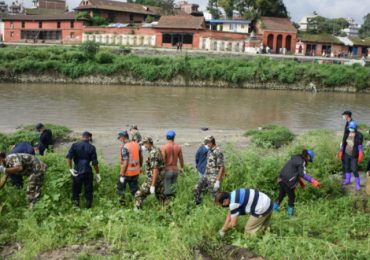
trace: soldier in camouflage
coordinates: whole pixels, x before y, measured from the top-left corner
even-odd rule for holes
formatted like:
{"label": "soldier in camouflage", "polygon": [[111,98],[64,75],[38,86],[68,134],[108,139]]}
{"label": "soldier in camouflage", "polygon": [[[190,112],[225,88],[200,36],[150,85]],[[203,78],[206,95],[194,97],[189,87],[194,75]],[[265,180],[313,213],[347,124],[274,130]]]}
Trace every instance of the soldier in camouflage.
{"label": "soldier in camouflage", "polygon": [[209,136],[205,138],[205,144],[209,147],[207,158],[207,163],[205,173],[199,180],[197,184],[194,189],[195,202],[198,206],[201,202],[201,194],[206,191],[211,190],[213,196],[216,194],[220,187],[220,184],[224,175],[224,157],[219,147],[216,146],[216,142],[214,136]]}
{"label": "soldier in camouflage", "polygon": [[0,172],[5,174],[0,183],[0,189],[4,186],[9,175],[13,174],[23,176],[29,176],[29,182],[27,190],[27,199],[31,209],[33,205],[40,196],[41,194],[41,188],[43,183],[44,177],[45,172],[47,167],[44,163],[34,156],[29,154],[20,153],[12,154],[6,156],[5,153],[0,153]]}
{"label": "soldier in camouflage", "polygon": [[142,137],[139,131],[138,132],[138,128],[137,125],[131,125],[130,129],[131,141],[136,141],[134,142],[140,143],[142,141]]}
{"label": "soldier in camouflage", "polygon": [[152,138],[147,137],[144,138],[142,143],[148,151],[148,157],[145,164],[146,166],[147,179],[142,185],[140,189],[136,192],[135,197],[135,206],[137,209],[141,208],[144,199],[150,194],[155,194],[158,200],[163,201],[167,198],[164,194],[164,161],[160,149],[154,146]]}

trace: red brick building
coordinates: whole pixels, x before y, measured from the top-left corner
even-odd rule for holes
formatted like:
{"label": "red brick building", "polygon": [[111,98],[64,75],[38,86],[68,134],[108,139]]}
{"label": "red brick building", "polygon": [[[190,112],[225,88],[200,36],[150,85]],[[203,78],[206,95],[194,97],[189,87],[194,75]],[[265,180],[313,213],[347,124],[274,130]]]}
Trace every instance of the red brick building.
{"label": "red brick building", "polygon": [[76,20],[76,13],[71,12],[69,13],[65,13],[61,15],[9,15],[3,18],[4,24],[4,41],[7,42],[52,43],[59,43],[78,44],[82,42],[82,34],[84,23],[82,20]]}
{"label": "red brick building", "polygon": [[263,44],[265,47],[267,46],[271,49],[273,53],[279,53],[281,48],[285,48],[287,52],[294,53],[297,39],[297,30],[294,26],[292,22],[287,18],[267,17],[261,17],[260,21],[257,24],[257,29],[258,33],[263,35]]}
{"label": "red brick building", "polygon": [[122,2],[106,0],[82,0],[79,6],[75,10],[79,12],[84,11],[88,13],[90,17],[97,16],[103,17],[113,23],[141,23],[145,21],[148,16],[159,18],[159,8],[157,7],[148,6],[137,4]]}

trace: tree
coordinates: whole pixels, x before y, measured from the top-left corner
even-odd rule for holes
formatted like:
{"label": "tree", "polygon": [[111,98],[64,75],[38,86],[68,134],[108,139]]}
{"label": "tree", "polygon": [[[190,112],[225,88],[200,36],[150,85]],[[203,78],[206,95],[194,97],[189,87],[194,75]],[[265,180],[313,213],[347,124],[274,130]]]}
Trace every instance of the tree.
{"label": "tree", "polygon": [[232,18],[233,11],[237,11],[240,15],[247,19],[255,20],[262,16],[283,17],[288,17],[288,13],[286,8],[282,0],[209,0],[208,5],[208,9],[213,16],[213,12],[217,14],[218,7],[221,7],[224,11],[227,18]]}
{"label": "tree", "polygon": [[173,14],[174,6],[174,0],[127,0],[128,3],[134,3],[138,4],[147,5],[151,6],[160,7],[161,9],[162,14]]}
{"label": "tree", "polygon": [[218,0],[209,0],[208,3],[207,9],[210,13],[214,19],[219,19],[221,15],[221,14],[218,4]]}
{"label": "tree", "polygon": [[364,22],[359,31],[360,37],[363,38],[370,37],[370,13],[368,13],[364,18]]}
{"label": "tree", "polygon": [[333,34],[338,36],[341,35],[341,30],[347,28],[349,25],[348,21],[344,18],[338,18],[330,19],[320,16],[318,16],[313,18],[308,21],[308,27],[307,31],[310,33],[314,33],[319,34],[324,33],[329,34]]}

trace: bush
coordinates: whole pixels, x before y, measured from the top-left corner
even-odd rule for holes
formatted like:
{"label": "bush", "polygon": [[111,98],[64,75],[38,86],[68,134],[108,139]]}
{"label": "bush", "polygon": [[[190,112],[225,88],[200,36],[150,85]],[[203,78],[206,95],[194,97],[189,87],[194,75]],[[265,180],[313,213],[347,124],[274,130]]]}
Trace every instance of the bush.
{"label": "bush", "polygon": [[253,129],[249,130],[244,134],[247,136],[251,137],[252,143],[256,144],[258,146],[267,148],[271,147],[275,148],[279,148],[284,145],[286,145],[293,141],[294,137],[294,135],[288,128],[278,125],[269,124],[259,129]]}
{"label": "bush", "polygon": [[81,52],[83,52],[86,58],[91,60],[95,58],[95,56],[99,49],[99,44],[92,41],[88,41],[81,44],[79,48],[80,48]]}
{"label": "bush", "polygon": [[105,51],[101,51],[103,52],[99,52],[96,57],[96,61],[101,64],[108,64],[113,63],[115,57],[111,52]]}

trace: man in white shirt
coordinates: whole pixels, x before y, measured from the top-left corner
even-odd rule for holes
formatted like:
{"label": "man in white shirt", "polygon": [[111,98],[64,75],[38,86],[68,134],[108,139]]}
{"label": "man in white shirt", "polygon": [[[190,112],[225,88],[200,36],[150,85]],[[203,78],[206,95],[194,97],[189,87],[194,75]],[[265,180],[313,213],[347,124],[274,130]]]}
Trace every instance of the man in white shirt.
{"label": "man in white shirt", "polygon": [[253,189],[248,189],[242,188],[234,191],[230,193],[225,192],[217,193],[215,199],[216,204],[229,209],[225,222],[222,228],[219,232],[219,236],[223,237],[227,231],[233,228],[237,225],[237,220],[238,216],[249,214],[251,215],[245,226],[245,234],[254,234],[261,229],[265,231],[269,225],[271,219],[272,211],[272,201],[267,195],[263,193]]}

